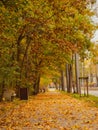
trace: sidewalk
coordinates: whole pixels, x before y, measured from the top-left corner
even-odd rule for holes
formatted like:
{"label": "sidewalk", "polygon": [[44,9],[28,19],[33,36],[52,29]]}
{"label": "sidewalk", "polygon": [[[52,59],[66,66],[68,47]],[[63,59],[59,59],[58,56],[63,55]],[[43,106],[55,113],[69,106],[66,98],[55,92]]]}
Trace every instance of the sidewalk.
{"label": "sidewalk", "polygon": [[67,95],[62,94],[54,91],[55,92],[49,92],[35,96],[28,101],[24,101],[24,103],[19,105],[17,108],[18,109],[13,109],[10,113],[1,119],[0,120],[0,130],[98,130],[98,110],[97,108],[88,106],[85,102],[75,99]]}

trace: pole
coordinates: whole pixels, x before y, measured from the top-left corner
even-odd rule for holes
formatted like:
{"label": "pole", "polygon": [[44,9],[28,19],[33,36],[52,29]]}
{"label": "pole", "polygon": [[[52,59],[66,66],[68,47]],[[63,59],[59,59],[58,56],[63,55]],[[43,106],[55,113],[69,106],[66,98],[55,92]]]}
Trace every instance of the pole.
{"label": "pole", "polygon": [[77,93],[81,94],[80,93],[80,92],[79,79],[79,57],[78,53],[75,53],[75,66],[76,78],[76,83]]}

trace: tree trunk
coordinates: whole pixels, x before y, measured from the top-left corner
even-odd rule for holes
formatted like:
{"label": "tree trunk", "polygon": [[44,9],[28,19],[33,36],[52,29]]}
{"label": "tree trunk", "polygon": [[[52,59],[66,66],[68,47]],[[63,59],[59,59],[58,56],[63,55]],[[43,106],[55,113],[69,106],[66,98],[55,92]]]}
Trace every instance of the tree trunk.
{"label": "tree trunk", "polygon": [[58,84],[55,80],[55,82],[53,82],[55,86],[56,89],[58,89]]}
{"label": "tree trunk", "polygon": [[39,88],[40,78],[40,74],[38,74],[33,86],[34,88],[34,95],[37,95],[39,92]]}
{"label": "tree trunk", "polygon": [[20,81],[22,77],[22,73],[24,65],[25,59],[27,60],[28,55],[27,55],[30,44],[31,40],[28,36],[27,39],[26,44],[27,42],[27,44],[24,55],[23,56],[23,60],[22,58],[20,69],[21,67],[20,74]]}
{"label": "tree trunk", "polygon": [[[20,62],[20,55],[21,51],[20,44],[23,38],[25,37],[24,34],[26,27],[26,26],[25,24],[21,30],[20,34],[17,40],[17,44],[16,42],[17,46],[17,61],[19,68],[21,67],[20,64],[21,60]],[[19,97],[19,91],[21,83],[21,74],[20,70],[17,71],[20,73],[20,77],[17,77],[18,80],[16,81],[16,85],[17,97]]]}
{"label": "tree trunk", "polygon": [[20,34],[17,40],[17,61],[20,61],[20,44],[23,38],[24,38],[24,34],[26,27],[26,26],[25,24],[21,30]]}
{"label": "tree trunk", "polygon": [[69,75],[68,64],[66,64],[66,82],[67,88],[67,92],[71,92],[69,90]]}
{"label": "tree trunk", "polygon": [[4,79],[2,83],[0,86],[1,90],[0,88],[0,103],[2,101],[4,92],[5,84],[4,83]]}
{"label": "tree trunk", "polygon": [[75,53],[75,65],[76,77],[76,86],[77,92],[79,95],[80,91],[79,80],[79,57],[77,53]]}
{"label": "tree trunk", "polygon": [[65,91],[65,87],[64,80],[64,72],[65,71],[61,70],[61,85],[62,91]]}
{"label": "tree trunk", "polygon": [[70,93],[72,92],[72,65],[70,64],[66,64],[66,78],[67,88],[67,92]]}
{"label": "tree trunk", "polygon": [[69,92],[72,92],[72,64],[69,64]]}
{"label": "tree trunk", "polygon": [[96,64],[96,85],[98,88],[98,64]]}
{"label": "tree trunk", "polygon": [[98,76],[96,76],[96,83],[97,81],[96,85],[98,88]]}

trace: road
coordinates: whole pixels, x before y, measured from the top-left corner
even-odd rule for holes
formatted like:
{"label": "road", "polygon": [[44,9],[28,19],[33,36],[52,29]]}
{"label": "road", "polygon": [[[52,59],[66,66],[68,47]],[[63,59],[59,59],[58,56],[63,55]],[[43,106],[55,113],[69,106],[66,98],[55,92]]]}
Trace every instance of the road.
{"label": "road", "polygon": [[[98,88],[93,88],[95,89],[89,89],[89,95],[93,95],[98,97]],[[52,92],[56,90],[55,88],[49,88],[48,90]],[[82,88],[82,94],[84,94],[84,90]]]}
{"label": "road", "polygon": [[[89,90],[89,95],[93,95],[98,97],[98,90]],[[84,93],[83,89],[82,92],[83,93]]]}

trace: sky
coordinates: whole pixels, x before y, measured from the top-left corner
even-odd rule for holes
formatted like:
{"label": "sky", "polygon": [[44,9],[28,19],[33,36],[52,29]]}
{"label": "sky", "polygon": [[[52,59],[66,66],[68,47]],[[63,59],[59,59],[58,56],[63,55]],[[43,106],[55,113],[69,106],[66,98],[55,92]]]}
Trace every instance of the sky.
{"label": "sky", "polygon": [[93,42],[98,43],[98,30],[97,30],[94,35],[92,39],[90,40]]}
{"label": "sky", "polygon": [[[95,9],[96,7],[97,16],[93,16],[92,19],[96,25],[97,23],[98,25],[98,0],[96,0],[96,3],[93,8]],[[96,43],[97,42],[98,44],[98,31],[97,29],[92,39],[90,40]]]}

